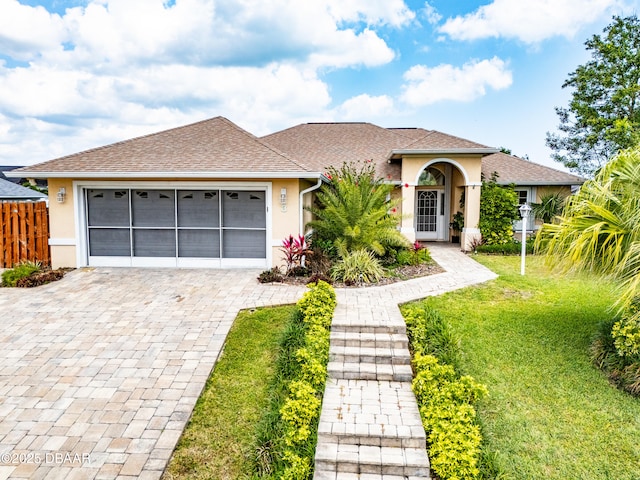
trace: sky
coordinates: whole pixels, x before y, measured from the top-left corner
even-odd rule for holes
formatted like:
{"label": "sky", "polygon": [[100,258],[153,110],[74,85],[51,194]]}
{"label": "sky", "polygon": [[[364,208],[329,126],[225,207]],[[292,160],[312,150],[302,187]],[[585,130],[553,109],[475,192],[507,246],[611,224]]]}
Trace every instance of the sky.
{"label": "sky", "polygon": [[561,87],[571,72],[591,58],[583,43],[610,23],[614,15],[624,16],[639,13],[639,0],[113,0],[0,0],[0,165],[26,165],[221,115],[259,137],[300,123],[334,121],[369,122],[385,127],[419,127],[455,135],[489,146],[508,148],[516,155],[562,170],[545,145],[545,132],[555,132],[559,123],[554,107],[567,107],[571,91]]}

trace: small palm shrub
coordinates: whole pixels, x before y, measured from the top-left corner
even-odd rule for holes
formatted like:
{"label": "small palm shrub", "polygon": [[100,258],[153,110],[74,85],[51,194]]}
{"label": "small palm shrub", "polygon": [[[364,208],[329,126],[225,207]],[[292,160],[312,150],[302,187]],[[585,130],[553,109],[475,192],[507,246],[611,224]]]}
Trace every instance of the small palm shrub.
{"label": "small palm shrub", "polygon": [[327,242],[333,245],[338,256],[342,257],[356,250],[366,250],[382,257],[389,247],[408,247],[408,241],[397,229],[400,219],[399,215],[395,213],[397,202],[389,201],[388,198],[394,187],[376,176],[372,162],[366,162],[359,168],[353,163],[345,163],[339,170],[333,167],[328,170],[327,177],[331,180],[330,184],[323,186],[317,197],[318,204],[310,209],[316,219],[308,224],[314,231],[313,245],[319,242]]}
{"label": "small palm shrub", "polygon": [[373,253],[363,249],[359,249],[352,252],[348,253],[331,268],[331,278],[335,281],[341,281],[349,285],[363,283],[371,283],[379,281],[384,275],[384,270],[379,260],[373,254]]}
{"label": "small palm shrub", "polygon": [[26,261],[17,265],[13,268],[7,270],[2,273],[2,286],[11,287],[15,287],[19,280],[26,278],[33,274],[41,271],[41,267],[39,263]]}
{"label": "small palm shrub", "polygon": [[531,203],[531,212],[535,218],[542,220],[545,223],[552,223],[556,218],[562,214],[566,198],[559,191],[554,193],[546,194],[541,196],[540,203]]}

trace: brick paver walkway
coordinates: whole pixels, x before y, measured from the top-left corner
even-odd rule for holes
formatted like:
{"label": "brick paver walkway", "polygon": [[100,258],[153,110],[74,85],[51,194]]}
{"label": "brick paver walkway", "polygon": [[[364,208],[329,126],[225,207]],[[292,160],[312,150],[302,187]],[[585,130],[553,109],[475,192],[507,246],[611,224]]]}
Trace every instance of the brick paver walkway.
{"label": "brick paver walkway", "polygon": [[[255,282],[258,271],[237,270],[233,271],[99,268],[73,271],[59,282],[33,289],[1,289],[0,299],[0,480],[21,478],[44,479],[159,479],[168,461],[220,351],[234,319],[241,308],[294,303],[306,288],[277,285],[260,285]],[[342,313],[349,323],[355,308],[364,317],[389,314],[398,321],[397,303],[436,294],[489,279],[492,274],[449,246],[430,245],[434,257],[448,272],[384,287],[340,290],[337,314]],[[403,410],[412,411],[415,399],[405,386],[397,388],[404,381],[370,381],[380,385],[380,392],[393,390],[393,402]],[[355,398],[370,398],[356,379],[343,388],[329,381],[325,398],[327,409],[340,399],[329,397],[333,385],[356,406]],[[378,407],[381,415],[389,410],[386,394]],[[395,348],[406,345],[388,335]],[[402,372],[407,363],[398,363]],[[377,454],[364,448],[369,456]],[[403,356],[392,349],[395,357]]]}
{"label": "brick paver walkway", "polygon": [[338,303],[332,324],[327,386],[325,390],[319,427],[314,480],[396,480],[430,478],[429,463],[426,452],[426,438],[415,397],[411,389],[412,376],[405,324],[397,304],[447,292],[495,278],[495,274],[449,245],[430,243],[429,248],[433,257],[447,272],[386,286],[357,289],[341,289],[337,291]]}
{"label": "brick paver walkway", "polygon": [[263,286],[254,281],[259,271],[170,270],[162,269],[100,269],[74,270],[59,282],[33,289],[0,289],[0,479],[159,479],[167,463],[219,354],[230,327],[241,308],[296,302],[305,287]]}

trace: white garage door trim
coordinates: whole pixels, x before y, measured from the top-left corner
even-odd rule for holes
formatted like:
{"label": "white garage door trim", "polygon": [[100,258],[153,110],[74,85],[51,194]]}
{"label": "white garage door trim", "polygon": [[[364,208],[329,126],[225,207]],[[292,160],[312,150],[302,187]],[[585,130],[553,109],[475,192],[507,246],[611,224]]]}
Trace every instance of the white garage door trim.
{"label": "white garage door trim", "polygon": [[[209,268],[269,268],[272,262],[271,234],[272,230],[271,204],[272,194],[272,182],[170,182],[166,181],[156,182],[116,181],[73,181],[76,237],[79,241],[76,251],[78,266],[166,267]],[[86,209],[85,192],[89,189],[117,189],[119,188],[127,189],[168,190],[212,190],[261,191],[265,192],[265,258],[221,258],[139,257],[89,256],[88,221],[88,213]]]}

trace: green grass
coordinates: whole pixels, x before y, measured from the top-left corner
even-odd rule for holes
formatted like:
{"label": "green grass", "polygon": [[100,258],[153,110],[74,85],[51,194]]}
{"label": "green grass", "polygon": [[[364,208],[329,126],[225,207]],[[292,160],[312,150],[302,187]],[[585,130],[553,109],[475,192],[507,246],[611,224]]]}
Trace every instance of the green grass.
{"label": "green grass", "polygon": [[278,357],[280,339],[295,310],[295,305],[258,310],[254,312],[244,311],[239,314],[227,338],[223,353],[208,381],[196,405],[192,417],[181,438],[163,478],[167,480],[184,479],[228,479],[251,478],[257,426],[269,404],[269,386],[273,380],[274,366]]}
{"label": "green grass", "polygon": [[590,363],[588,349],[600,322],[613,315],[608,309],[616,299],[612,285],[595,277],[563,275],[549,272],[539,257],[527,256],[527,276],[520,276],[519,257],[480,256],[476,259],[500,275],[499,279],[483,285],[424,300],[442,314],[461,342],[463,371],[488,387],[490,395],[477,405],[489,456],[501,479],[585,479],[640,480],[640,401],[610,386],[605,376]]}

